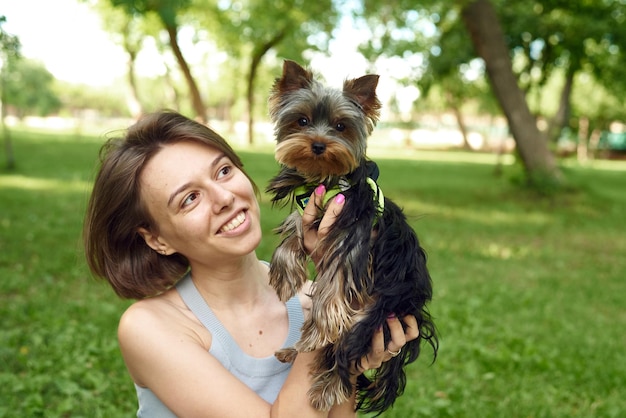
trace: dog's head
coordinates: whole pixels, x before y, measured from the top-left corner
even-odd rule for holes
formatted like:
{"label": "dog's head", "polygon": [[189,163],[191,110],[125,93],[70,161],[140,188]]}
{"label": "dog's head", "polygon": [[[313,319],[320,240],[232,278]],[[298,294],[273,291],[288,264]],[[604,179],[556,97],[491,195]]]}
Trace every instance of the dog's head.
{"label": "dog's head", "polygon": [[277,143],[275,155],[278,162],[308,176],[322,179],[349,174],[357,168],[365,158],[367,138],[371,133],[378,119],[381,105],[375,93],[379,75],[368,75],[344,81],[343,90],[326,87],[314,78],[312,73],[293,61],[285,61],[282,77],[276,80],[269,100],[270,116],[274,124]]}

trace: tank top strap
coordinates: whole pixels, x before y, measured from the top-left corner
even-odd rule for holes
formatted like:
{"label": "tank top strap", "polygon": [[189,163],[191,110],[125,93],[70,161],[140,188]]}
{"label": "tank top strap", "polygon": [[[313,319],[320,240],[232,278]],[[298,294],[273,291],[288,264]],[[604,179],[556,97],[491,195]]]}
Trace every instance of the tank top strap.
{"label": "tank top strap", "polygon": [[223,328],[221,323],[207,304],[197,289],[191,278],[190,273],[187,273],[176,285],[177,290],[186,305],[192,312],[208,330],[214,330]]}
{"label": "tank top strap", "polygon": [[[192,281],[190,273],[188,273],[176,284],[176,288],[184,302],[187,306],[206,328],[211,331],[218,340],[227,347],[232,350],[239,351],[240,349],[236,343],[208,305]],[[301,326],[304,321],[304,316],[300,302],[297,295],[286,301],[286,307],[288,312],[289,326],[289,330],[288,335],[283,347],[293,347],[299,339],[301,335]]]}

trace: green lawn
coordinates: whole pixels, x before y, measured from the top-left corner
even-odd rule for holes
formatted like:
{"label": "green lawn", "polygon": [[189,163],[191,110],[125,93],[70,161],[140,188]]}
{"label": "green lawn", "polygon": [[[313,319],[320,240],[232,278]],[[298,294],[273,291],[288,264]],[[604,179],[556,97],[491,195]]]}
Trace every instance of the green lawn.
{"label": "green lawn", "polygon": [[[435,293],[431,309],[442,337],[438,360],[431,365],[428,351],[408,369],[408,389],[384,417],[622,417],[626,407],[626,163],[597,162],[586,168],[568,162],[563,169],[576,191],[546,199],[517,187],[510,179],[518,174],[515,166],[505,166],[503,177],[494,177],[491,156],[413,151],[395,159],[387,152],[376,157],[381,169],[380,184],[386,195],[403,205],[428,252]],[[132,417],[135,412],[135,393],[118,351],[115,334],[118,317],[130,302],[119,300],[107,286],[90,278],[82,258],[81,225],[101,139],[32,133],[12,133],[18,166],[15,172],[0,171],[0,404],[0,417]],[[262,189],[277,169],[270,152],[241,151],[247,168]],[[271,208],[265,196],[262,203],[265,239],[258,255],[268,260],[277,241],[271,231],[286,213]]]}

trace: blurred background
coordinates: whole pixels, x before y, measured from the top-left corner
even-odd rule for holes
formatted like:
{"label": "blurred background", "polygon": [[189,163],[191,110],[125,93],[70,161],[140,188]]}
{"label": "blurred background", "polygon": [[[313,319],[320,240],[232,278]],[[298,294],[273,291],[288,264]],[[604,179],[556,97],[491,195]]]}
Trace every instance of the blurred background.
{"label": "blurred background", "polygon": [[[329,83],[339,87],[344,79],[377,72],[381,77],[378,93],[384,104],[381,127],[386,146],[449,147],[509,153],[517,143],[524,164],[549,172],[553,170],[548,151],[563,155],[577,155],[580,160],[596,157],[614,157],[626,149],[625,71],[626,17],[624,1],[498,1],[461,2],[449,0],[415,2],[411,1],[325,0],[318,1],[142,0],[0,0],[3,123],[8,126],[27,125],[92,129],[117,118],[130,119],[155,109],[169,108],[217,125],[231,140],[249,144],[273,141],[266,106],[268,92],[286,57],[308,65]],[[124,122],[115,121],[113,126],[124,126]]]}
{"label": "blurred background", "polygon": [[[0,0],[0,319],[0,417],[122,417],[136,414],[136,397],[116,344],[117,319],[131,301],[118,300],[105,284],[92,279],[85,265],[81,239],[82,221],[102,143],[147,112],[168,108],[211,125],[234,145],[261,190],[278,170],[273,154],[273,131],[268,119],[267,97],[287,58],[312,68],[321,79],[340,88],[344,79],[374,73],[381,75],[377,93],[383,104],[382,117],[369,142],[368,153],[381,167],[380,187],[403,207],[427,252],[435,291],[430,307],[442,339],[436,362],[427,348],[417,362],[407,367],[407,389],[384,417],[564,417],[624,417],[626,412],[626,133],[626,0],[194,0]],[[278,241],[272,232],[289,210],[273,208],[265,194],[261,198],[263,240],[258,257],[269,260]]]}

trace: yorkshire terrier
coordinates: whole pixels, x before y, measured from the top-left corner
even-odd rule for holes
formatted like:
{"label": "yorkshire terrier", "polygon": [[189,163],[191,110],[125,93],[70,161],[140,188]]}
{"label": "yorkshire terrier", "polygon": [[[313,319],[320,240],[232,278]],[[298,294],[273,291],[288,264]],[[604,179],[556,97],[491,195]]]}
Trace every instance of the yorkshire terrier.
{"label": "yorkshire terrier", "polygon": [[[403,393],[406,382],[404,366],[415,361],[419,355],[422,339],[429,342],[436,358],[438,343],[434,324],[425,305],[432,297],[431,279],[426,264],[426,255],[402,211],[397,205],[383,195],[377,184],[378,170],[375,163],[366,157],[366,141],[378,121],[381,104],[375,93],[379,76],[369,75],[344,81],[343,90],[328,88],[315,79],[312,72],[291,61],[285,61],[282,75],[273,85],[269,101],[270,116],[275,128],[277,143],[274,156],[281,166],[280,172],[271,180],[267,188],[274,204],[291,204],[298,207],[277,229],[283,240],[272,256],[270,267],[270,282],[284,302],[295,294],[309,278],[308,259],[303,244],[304,230],[301,213],[316,185],[325,184],[327,201],[339,192],[345,195],[344,207],[326,237],[319,242],[315,252],[321,256],[315,265],[317,273],[311,291],[312,305],[311,316],[304,322],[301,338],[294,348],[275,353],[283,361],[292,361],[297,353],[320,349],[312,371],[313,384],[308,394],[312,405],[318,410],[326,410],[349,399],[353,392],[349,374],[370,351],[372,334],[383,326],[386,344],[391,336],[385,319],[390,315],[414,315],[418,322],[419,338],[406,343],[398,354],[377,369],[360,375],[357,382],[357,411],[381,413],[393,405],[396,398]],[[319,207],[316,228],[325,208]]]}

